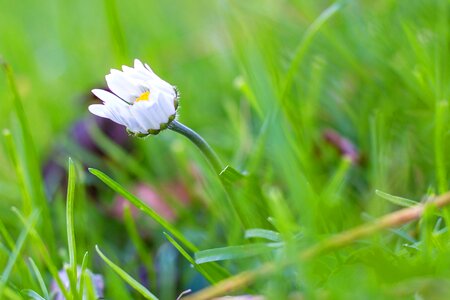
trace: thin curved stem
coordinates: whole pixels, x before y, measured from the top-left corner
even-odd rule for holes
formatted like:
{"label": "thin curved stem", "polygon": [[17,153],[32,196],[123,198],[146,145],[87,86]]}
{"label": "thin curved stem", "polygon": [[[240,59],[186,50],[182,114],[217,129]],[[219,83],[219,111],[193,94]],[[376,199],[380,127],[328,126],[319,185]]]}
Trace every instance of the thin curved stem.
{"label": "thin curved stem", "polygon": [[224,181],[220,173],[223,171],[223,164],[217,155],[214,151],[204,139],[197,133],[188,127],[184,125],[176,120],[174,120],[169,124],[168,128],[187,137],[191,141],[198,147],[207,159],[217,175],[224,188],[227,195],[227,199],[231,208],[231,212],[239,221],[240,225],[244,227],[244,219],[242,215],[237,208],[234,200],[233,202],[234,197],[232,191],[228,185]]}
{"label": "thin curved stem", "polygon": [[207,159],[218,176],[223,169],[223,165],[218,156],[206,141],[197,133],[188,127],[184,125],[176,120],[175,120],[170,123],[168,128],[174,131],[183,135],[193,142],[201,151]]}

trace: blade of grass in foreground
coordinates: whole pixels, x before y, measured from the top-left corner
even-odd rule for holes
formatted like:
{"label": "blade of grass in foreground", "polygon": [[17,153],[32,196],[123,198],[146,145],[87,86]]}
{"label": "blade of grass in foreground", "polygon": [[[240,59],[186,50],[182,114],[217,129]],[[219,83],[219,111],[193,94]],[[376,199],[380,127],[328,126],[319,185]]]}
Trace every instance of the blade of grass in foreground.
{"label": "blade of grass in foreground", "polygon": [[87,266],[88,252],[86,251],[83,257],[81,268],[80,277],[77,288],[78,288],[78,294],[83,296],[84,294],[85,277],[84,275],[87,269]]}
{"label": "blade of grass in foreground", "polygon": [[27,216],[31,212],[32,208],[32,202],[30,194],[26,184],[26,177],[23,171],[25,169],[21,166],[17,151],[16,150],[17,148],[10,130],[4,128],[3,132],[3,136],[5,140],[6,148],[8,154],[10,158],[12,164],[16,173],[17,178],[19,182],[20,190],[22,197],[22,202],[23,202],[22,206],[25,213]]}
{"label": "blade of grass in foreground", "polygon": [[343,3],[340,1],[334,3],[322,12],[319,16],[307,29],[296,50],[294,57],[291,62],[285,78],[284,79],[284,86],[282,92],[282,102],[289,91],[292,85],[294,78],[295,74],[298,70],[305,54],[313,39],[323,25],[343,7]]}
{"label": "blade of grass in foreground", "polygon": [[110,260],[102,253],[97,245],[95,247],[97,252],[100,256],[118,275],[143,296],[147,299],[158,300],[158,298],[154,295],[142,285],[138,282],[122,269]]}
{"label": "blade of grass in foreground", "polygon": [[255,256],[267,253],[273,250],[273,249],[282,245],[282,243],[255,243],[251,244],[225,247],[221,248],[217,248],[209,249],[201,251],[195,253],[195,262],[198,264],[217,261],[237,259]]}
{"label": "blade of grass in foreground", "polygon": [[85,283],[86,291],[86,300],[98,300],[97,296],[96,295],[95,289],[93,285],[92,279],[89,273],[87,272],[85,272],[80,275],[82,276]]}
{"label": "blade of grass in foreground", "polygon": [[[28,193],[34,204],[40,209],[42,216],[42,225],[40,225],[41,230],[49,247],[54,255],[55,246],[53,229],[47,200],[44,191],[44,186],[41,173],[39,161],[38,157],[29,125],[27,121],[27,116],[22,104],[22,100],[19,93],[13,71],[9,64],[7,62],[0,60],[2,66],[8,79],[10,87],[14,97],[14,104],[15,112],[18,118],[19,122],[17,145],[16,149],[17,157],[21,158],[22,173],[29,184],[27,185]],[[23,153],[22,157],[19,153]]]}
{"label": "blade of grass in foreground", "polygon": [[190,242],[171,224],[154,211],[154,210],[141,200],[129,192],[123,187],[104,173],[96,169],[90,168],[88,169],[93,175],[97,177],[112,189],[121,195],[135,206],[153,219],[180,241],[188,249],[193,252],[197,252],[198,250],[196,246]]}
{"label": "blade of grass in foreground", "polygon": [[7,247],[11,250],[14,249],[14,241],[6,227],[2,221],[0,219],[0,236],[3,237],[4,242],[5,242]]}
{"label": "blade of grass in foreground", "polygon": [[216,264],[212,264],[200,265],[196,263],[194,258],[185,251],[171,236],[164,232],[164,234],[168,240],[179,252],[189,263],[211,283],[215,283],[226,278],[230,275],[225,269]]}
{"label": "blade of grass in foreground", "polygon": [[10,289],[12,288],[6,287],[5,288],[3,293],[6,299],[13,300],[22,300],[25,299],[16,292],[17,291]]}
{"label": "blade of grass in foreground", "polygon": [[448,105],[448,101],[441,101],[436,103],[435,124],[435,131],[434,135],[435,164],[436,174],[438,193],[444,193],[447,189],[446,159],[446,148],[445,141],[447,133]]}
{"label": "blade of grass in foreground", "polygon": [[[24,294],[30,298],[30,299],[37,300],[46,300],[47,299],[45,298],[41,296],[36,292],[32,290],[25,290],[21,292],[23,293],[21,294]],[[49,299],[51,298],[46,298]]]}
{"label": "blade of grass in foreground", "polygon": [[[4,246],[2,243],[3,252],[4,250],[7,256],[6,257],[10,256],[11,251],[13,251],[15,247],[15,242],[8,231],[3,222],[0,219],[0,238],[3,237],[3,241],[5,242]],[[21,260],[19,260],[17,266],[22,274],[26,274],[28,269],[28,268],[25,263]]]}
{"label": "blade of grass in foreground", "polygon": [[[435,106],[435,121],[434,144],[435,163],[436,177],[438,193],[442,193],[446,191],[448,187],[448,182],[447,165],[448,158],[447,151],[448,127],[449,109],[447,100],[442,101],[438,101]],[[450,224],[450,211],[447,209],[443,211],[443,216],[446,224]]]}
{"label": "blade of grass in foreground", "polygon": [[77,290],[77,272],[76,249],[76,245],[74,229],[74,201],[75,185],[76,181],[75,176],[75,169],[74,164],[71,158],[69,158],[68,163],[69,167],[68,174],[68,186],[67,190],[66,213],[66,222],[68,243],[69,261],[69,268],[67,271],[70,283],[72,293],[74,294],[75,299],[78,299]]}
{"label": "blade of grass in foreground", "polygon": [[397,196],[392,195],[381,191],[380,190],[376,190],[375,192],[378,196],[387,200],[394,204],[405,207],[410,207],[418,204],[417,202],[409,199]]}
{"label": "blade of grass in foreground", "polygon": [[[48,269],[53,278],[56,282],[61,291],[66,299],[70,299],[72,298],[62,281],[58,273],[58,269],[53,261],[53,256],[48,252],[47,246],[34,228],[30,228],[30,234],[33,239],[33,245],[35,249],[39,249],[41,252],[42,258],[47,266]],[[13,206],[12,210],[18,217],[21,222],[26,226],[27,221],[21,213]]]}
{"label": "blade of grass in foreground", "polygon": [[280,242],[281,240],[280,234],[278,232],[270,230],[257,228],[252,228],[254,229],[249,229],[245,231],[245,237],[246,239],[253,238],[260,238],[269,240],[275,242]]}
{"label": "blade of grass in foreground", "polygon": [[39,214],[36,210],[29,218],[26,222],[26,226],[25,227],[20,234],[15,245],[14,249],[11,254],[8,260],[7,264],[2,273],[0,281],[0,299],[2,296],[5,285],[9,278],[9,276],[17,260],[21,253],[22,249],[29,234],[32,228],[37,220]]}
{"label": "blade of grass in foreground", "polygon": [[45,299],[50,299],[50,297],[44,280],[38,268],[32,258],[30,258],[28,259],[32,270],[33,270],[35,276],[38,281],[40,287]]}

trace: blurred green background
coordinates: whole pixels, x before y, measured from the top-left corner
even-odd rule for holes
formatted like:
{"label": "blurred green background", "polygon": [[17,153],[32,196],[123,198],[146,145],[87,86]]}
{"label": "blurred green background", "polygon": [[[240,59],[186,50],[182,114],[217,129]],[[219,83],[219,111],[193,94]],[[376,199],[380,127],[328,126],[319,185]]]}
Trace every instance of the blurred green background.
{"label": "blurred green background", "polygon": [[[426,196],[447,192],[449,183],[448,121],[449,79],[449,0],[375,1],[287,1],[281,0],[105,1],[18,1],[0,0],[0,55],[12,68],[36,149],[39,164],[43,165],[55,148],[65,146],[64,158],[71,155],[77,163],[81,185],[97,185],[97,195],[88,197],[81,187],[76,198],[76,232],[81,254],[88,250],[94,257],[93,246],[98,243],[129,272],[137,276],[137,267],[142,263],[121,223],[103,211],[113,200],[114,194],[84,170],[87,166],[100,168],[130,190],[138,182],[146,182],[161,194],[167,184],[182,181],[192,202],[189,207],[177,207],[178,218],[175,225],[202,249],[242,243],[243,232],[235,220],[227,219],[225,196],[203,158],[187,140],[169,131],[144,140],[134,139],[131,152],[110,148],[107,158],[91,156],[71,146],[69,131],[73,123],[88,116],[86,97],[91,89],[105,86],[104,77],[110,69],[132,64],[134,57],[147,62],[159,76],[179,88],[181,95],[180,120],[201,134],[218,152],[225,163],[251,175],[251,182],[235,188],[240,209],[249,220],[249,227],[273,228],[266,218],[284,219],[278,231],[287,236],[301,232],[305,237],[298,247],[304,247],[327,236],[398,208],[375,194],[376,189],[420,202]],[[432,277],[448,282],[448,237],[444,219],[431,217],[430,221],[403,228],[397,233],[387,232],[347,250],[290,271],[292,282],[283,283],[284,274],[278,274],[271,285],[258,284],[254,291],[282,299],[297,289],[312,297],[316,290],[325,290],[320,296],[345,299],[356,294],[361,298],[412,297],[419,286],[429,287],[437,282],[413,284],[409,281]],[[11,206],[21,207],[23,194],[6,146],[0,149],[0,218],[14,237],[24,227],[10,211]],[[18,156],[23,157],[30,142],[21,140],[20,124],[14,111],[13,98],[6,75],[0,74],[0,128],[10,128],[18,147]],[[52,251],[58,262],[66,261],[63,189],[52,199],[48,199],[56,246]],[[167,300],[189,286],[196,274],[180,263],[172,266],[185,280],[168,276],[157,289]],[[106,274],[107,299],[124,299],[136,296],[105,268],[101,273],[99,261],[91,263],[95,272]],[[153,225],[145,232],[152,238],[142,238],[153,255],[166,242],[159,227]],[[269,257],[257,260],[224,264],[233,273],[254,267]],[[12,276],[14,285],[27,289],[27,281],[19,271]],[[356,153],[353,162],[343,159],[349,147]],[[24,255],[33,256],[35,251],[29,244]],[[23,173],[33,174],[24,164]],[[377,287],[386,287],[384,295]],[[330,140],[329,133],[338,140]]]}

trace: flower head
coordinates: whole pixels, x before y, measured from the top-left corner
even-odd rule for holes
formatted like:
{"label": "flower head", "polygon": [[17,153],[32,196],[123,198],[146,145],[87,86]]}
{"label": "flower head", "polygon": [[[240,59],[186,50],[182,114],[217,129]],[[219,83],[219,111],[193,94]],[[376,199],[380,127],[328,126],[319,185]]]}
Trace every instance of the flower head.
{"label": "flower head", "polygon": [[156,75],[146,63],[145,65],[139,60],[135,58],[134,67],[123,66],[121,71],[112,69],[110,73],[105,76],[108,86],[112,93],[101,89],[96,89],[92,90],[93,94],[103,101],[103,104],[94,104],[89,106],[89,111],[94,114],[101,117],[110,119],[115,122],[125,126],[130,134],[141,137],[150,134],[156,134],[167,127],[175,118],[178,105],[178,94],[176,89],[168,83]]}

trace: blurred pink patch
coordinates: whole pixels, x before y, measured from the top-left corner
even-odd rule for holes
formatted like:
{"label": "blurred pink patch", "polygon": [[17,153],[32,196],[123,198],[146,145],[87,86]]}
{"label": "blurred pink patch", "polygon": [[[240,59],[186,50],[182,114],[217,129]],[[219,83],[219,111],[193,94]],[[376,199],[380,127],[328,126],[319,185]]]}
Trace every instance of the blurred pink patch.
{"label": "blurred pink patch", "polygon": [[190,203],[190,199],[188,191],[186,187],[183,183],[176,181],[168,183],[164,187],[164,191],[171,196],[181,203],[186,206]]}
{"label": "blurred pink patch", "polygon": [[[162,196],[151,186],[147,184],[143,183],[139,183],[132,188],[131,192],[147,204],[153,209],[160,215],[169,221],[174,221],[177,217],[175,212],[168,204]],[[127,200],[120,196],[117,196],[114,201],[114,205],[111,212],[117,219],[122,219],[124,211],[126,205],[129,205],[132,214],[134,218],[136,218],[139,210],[132,205]],[[181,188],[174,186],[173,191],[171,188],[170,192],[174,198],[179,199],[183,202],[187,201],[188,197],[183,194]],[[180,194],[178,198],[176,194]]]}
{"label": "blurred pink patch", "polygon": [[351,141],[341,135],[337,132],[332,129],[326,129],[323,134],[323,136],[326,142],[331,145],[338,150],[341,155],[350,159],[352,163],[356,164],[360,162],[360,155],[357,149]]}

